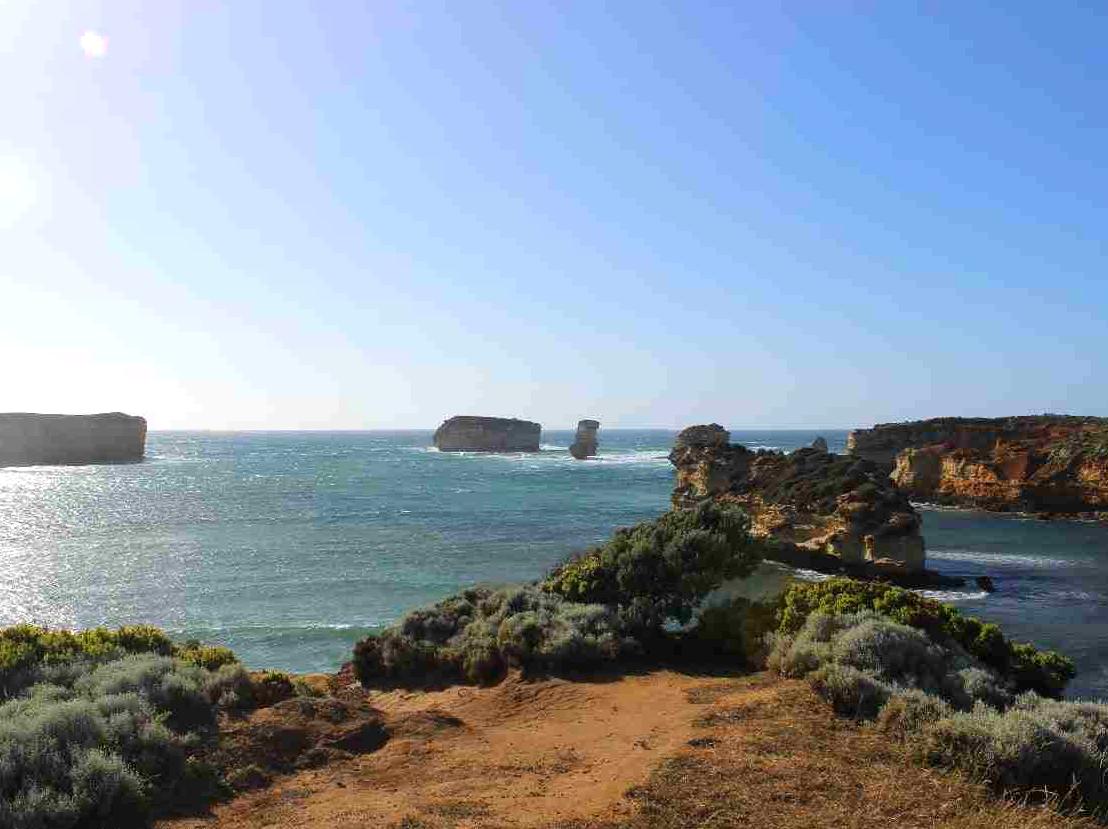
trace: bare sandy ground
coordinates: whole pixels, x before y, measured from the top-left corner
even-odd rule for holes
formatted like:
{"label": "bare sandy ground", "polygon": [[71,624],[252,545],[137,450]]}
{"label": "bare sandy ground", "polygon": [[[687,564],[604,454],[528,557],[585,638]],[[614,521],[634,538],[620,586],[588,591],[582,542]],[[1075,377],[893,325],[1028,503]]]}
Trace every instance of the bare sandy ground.
{"label": "bare sandy ground", "polygon": [[371,693],[367,701],[383,714],[392,738],[380,749],[279,778],[267,788],[218,805],[209,817],[162,822],[161,829],[303,828],[472,829],[551,827],[562,829],[653,829],[749,827],[811,827],[991,829],[998,826],[1073,829],[1092,825],[1041,809],[1003,802],[958,776],[915,765],[902,747],[875,730],[840,718],[803,683],[759,674],[742,677],[715,677],[661,670],[591,682],[507,680],[492,688],[455,687],[440,691]]}

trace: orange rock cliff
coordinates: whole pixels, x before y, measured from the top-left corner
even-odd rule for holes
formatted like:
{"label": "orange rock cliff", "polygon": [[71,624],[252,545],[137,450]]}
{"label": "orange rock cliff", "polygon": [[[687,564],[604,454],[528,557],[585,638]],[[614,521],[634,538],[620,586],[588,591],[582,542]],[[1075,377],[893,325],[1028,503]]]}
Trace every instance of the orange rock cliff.
{"label": "orange rock cliff", "polygon": [[1070,515],[1108,511],[1108,418],[1047,415],[990,419],[948,418],[876,426],[849,434],[847,453],[876,463],[889,474],[898,488],[915,500],[1001,511],[1021,511]]}

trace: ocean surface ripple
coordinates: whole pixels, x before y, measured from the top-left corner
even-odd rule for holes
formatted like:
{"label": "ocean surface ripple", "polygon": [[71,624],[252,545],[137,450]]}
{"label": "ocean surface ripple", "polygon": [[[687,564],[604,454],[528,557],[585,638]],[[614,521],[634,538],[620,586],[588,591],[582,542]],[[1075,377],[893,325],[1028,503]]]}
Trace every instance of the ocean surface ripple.
{"label": "ocean surface ripple", "polygon": [[[666,458],[674,433],[662,430],[601,430],[600,457],[578,463],[567,454],[572,431],[544,431],[542,451],[532,454],[439,453],[432,448],[430,431],[317,433],[151,433],[146,462],[131,465],[0,469],[0,625],[26,621],[67,627],[144,622],[233,647],[249,665],[300,671],[336,669],[356,639],[405,612],[474,582],[510,582],[537,578],[566,555],[607,537],[614,528],[655,516],[667,507],[674,474]],[[974,586],[933,595],[1000,624],[1012,635],[1072,654],[1082,670],[1073,695],[1108,697],[1108,528],[1085,524],[1035,521],[924,507],[925,528],[931,565],[951,574],[990,574],[999,589],[989,596]],[[824,434],[833,452],[843,450],[845,431],[733,431],[731,438],[752,447],[794,449]]]}

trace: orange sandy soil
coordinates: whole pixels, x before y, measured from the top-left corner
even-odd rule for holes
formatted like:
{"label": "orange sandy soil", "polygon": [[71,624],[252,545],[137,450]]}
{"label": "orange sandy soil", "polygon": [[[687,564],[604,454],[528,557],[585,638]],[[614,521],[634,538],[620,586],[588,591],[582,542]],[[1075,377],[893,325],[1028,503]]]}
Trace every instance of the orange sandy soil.
{"label": "orange sandy soil", "polygon": [[1000,802],[962,778],[913,765],[903,748],[871,728],[841,720],[801,682],[779,680],[762,673],[743,677],[715,677],[661,670],[591,682],[507,680],[492,688],[455,687],[440,691],[371,693],[368,701],[383,713],[393,736],[381,749],[275,779],[271,786],[216,806],[211,816],[162,822],[161,829],[206,829],[268,827],[439,829],[443,827],[560,827],[578,829],[701,827],[981,827],[1081,827],[1093,825],[1041,809]]}

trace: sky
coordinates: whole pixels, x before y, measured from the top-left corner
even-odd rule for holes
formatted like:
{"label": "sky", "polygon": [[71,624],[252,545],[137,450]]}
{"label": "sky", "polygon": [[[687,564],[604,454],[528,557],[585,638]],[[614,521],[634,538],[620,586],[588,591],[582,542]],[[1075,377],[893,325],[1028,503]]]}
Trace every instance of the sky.
{"label": "sky", "polygon": [[560,429],[592,416],[608,427],[667,427],[715,421],[737,428],[834,428],[945,415],[994,416],[1047,412],[1108,415],[1108,13],[1105,3],[875,2],[706,3],[602,2],[343,2],[3,0],[0,16],[0,411],[90,412],[119,410],[146,416],[152,429],[335,429],[432,427],[454,413],[520,416]]}

